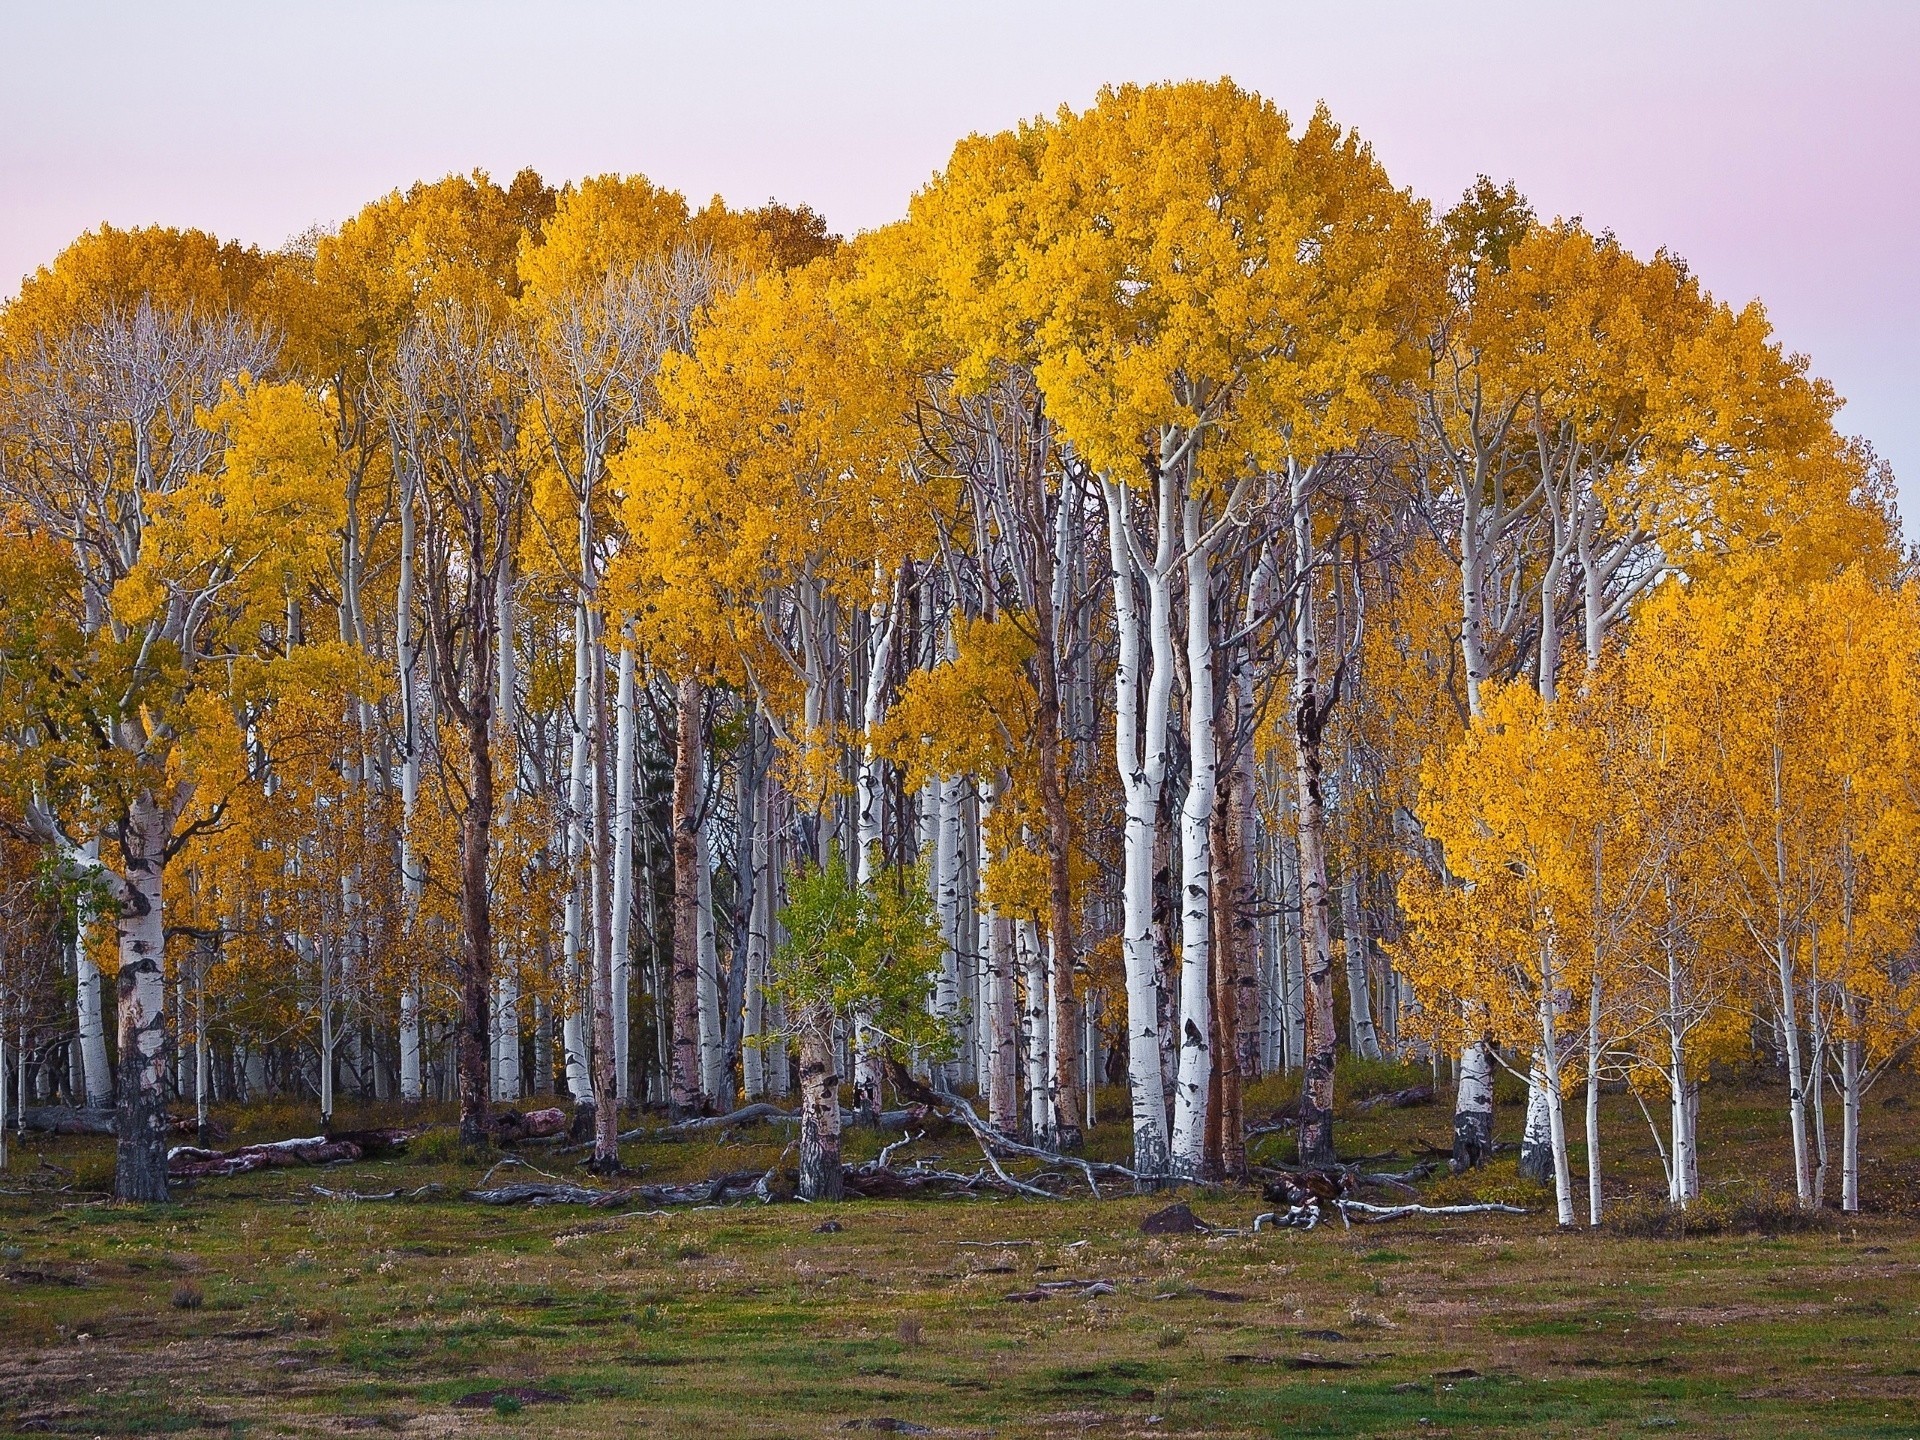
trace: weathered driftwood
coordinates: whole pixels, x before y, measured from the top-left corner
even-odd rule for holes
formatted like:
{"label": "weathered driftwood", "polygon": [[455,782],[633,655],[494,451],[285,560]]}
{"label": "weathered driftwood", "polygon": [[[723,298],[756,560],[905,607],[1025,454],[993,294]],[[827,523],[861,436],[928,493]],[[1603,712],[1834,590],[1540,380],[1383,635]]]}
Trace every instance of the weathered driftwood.
{"label": "weathered driftwood", "polygon": [[1497,1202],[1471,1203],[1436,1206],[1409,1204],[1397,1206],[1378,1206],[1352,1200],[1338,1202],[1343,1216],[1359,1223],[1380,1223],[1404,1218],[1413,1215],[1449,1216],[1490,1213],[1525,1215],[1531,1213],[1525,1208]]}
{"label": "weathered driftwood", "polygon": [[996,1159],[996,1151],[1043,1160],[1050,1165],[1069,1167],[1080,1172],[1095,1198],[1102,1198],[1095,1176],[1113,1176],[1137,1185],[1140,1177],[1128,1167],[1108,1162],[1096,1162],[1030,1145],[1008,1136],[981,1120],[968,1102],[962,1097],[941,1090],[928,1090],[928,1094],[973,1133],[989,1165],[1009,1189],[1038,1198],[1057,1198],[1050,1192],[1007,1175]]}
{"label": "weathered driftwood", "polygon": [[[1435,1206],[1412,1204],[1396,1206],[1380,1206],[1345,1198],[1336,1198],[1327,1203],[1346,1225],[1382,1223],[1416,1215],[1447,1216],[1492,1213],[1524,1215],[1530,1213],[1522,1207],[1493,1202]],[[1257,1232],[1266,1228],[1295,1228],[1312,1229],[1324,1218],[1323,1203],[1317,1196],[1283,1211],[1268,1211],[1255,1217],[1252,1228]]]}

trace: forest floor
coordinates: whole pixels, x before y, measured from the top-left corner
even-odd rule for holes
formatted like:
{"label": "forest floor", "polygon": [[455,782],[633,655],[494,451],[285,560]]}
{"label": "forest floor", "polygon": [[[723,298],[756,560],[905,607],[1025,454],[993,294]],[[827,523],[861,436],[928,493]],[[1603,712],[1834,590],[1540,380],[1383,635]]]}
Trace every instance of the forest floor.
{"label": "forest floor", "polygon": [[[1866,1214],[1801,1225],[1771,1201],[1788,1176],[1776,1087],[1754,1083],[1710,1086],[1702,1121],[1710,1232],[1651,1238],[1646,1194],[1661,1192],[1657,1156],[1631,1097],[1607,1097],[1609,1203],[1622,1218],[1598,1233],[1556,1231],[1549,1196],[1519,1180],[1507,1155],[1484,1171],[1427,1185],[1429,1199],[1517,1198],[1535,1212],[1252,1233],[1259,1193],[1230,1187],[1181,1193],[1204,1220],[1240,1233],[1146,1237],[1138,1223],[1167,1197],[866,1201],[641,1212],[487,1207],[458,1198],[484,1171],[434,1129],[400,1158],[329,1169],[276,1169],[181,1187],[174,1205],[120,1208],[91,1193],[111,1175],[110,1141],[30,1138],[0,1183],[0,1435],[281,1434],[822,1436],[882,1432],[963,1436],[1727,1435],[1916,1437],[1920,1417],[1920,1087],[1901,1080],[1873,1093],[1866,1118]],[[783,1142],[745,1130],[737,1141],[632,1144],[624,1157],[650,1181],[770,1165]],[[1449,1115],[1441,1105],[1343,1116],[1342,1154],[1409,1158],[1448,1139]],[[274,1105],[227,1117],[243,1140],[314,1133],[312,1114]],[[970,1171],[980,1163],[970,1139],[948,1131],[914,1147]],[[313,1185],[367,1192],[441,1186],[421,1199],[376,1203],[316,1197]],[[1096,1152],[1125,1150],[1118,1091],[1093,1133]],[[578,1179],[573,1157],[527,1150],[534,1165]],[[1507,1095],[1499,1135],[1514,1139],[1521,1108]],[[1254,1118],[1283,1097],[1272,1083],[1254,1093]],[[1263,1158],[1290,1159],[1290,1139],[1264,1140]],[[369,1106],[342,1126],[393,1116]],[[872,1154],[879,1140],[861,1134],[850,1155]]]}

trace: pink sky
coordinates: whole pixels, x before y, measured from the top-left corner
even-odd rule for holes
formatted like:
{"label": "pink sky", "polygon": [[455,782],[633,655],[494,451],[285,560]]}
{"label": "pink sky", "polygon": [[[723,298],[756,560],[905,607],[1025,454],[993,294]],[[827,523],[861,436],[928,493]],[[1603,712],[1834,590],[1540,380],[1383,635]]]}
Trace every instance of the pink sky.
{"label": "pink sky", "polygon": [[502,178],[527,163],[555,181],[605,171],[641,171],[696,198],[807,200],[847,233],[891,220],[966,131],[995,130],[1065,101],[1081,106],[1108,80],[1231,76],[1303,116],[1318,98],[1370,139],[1398,182],[1449,201],[1479,172],[1516,180],[1543,214],[1578,214],[1643,252],[1672,247],[1726,300],[1764,299],[1782,336],[1850,399],[1842,425],[1869,438],[1904,476],[1905,512],[1920,513],[1920,3],[1898,0],[1821,3],[1435,3],[1419,0],[1012,3],[574,3],[90,4],[7,5],[0,26],[8,76],[0,107],[0,295],[78,232],[99,222],[191,224],[267,246],[415,179],[482,166]]}

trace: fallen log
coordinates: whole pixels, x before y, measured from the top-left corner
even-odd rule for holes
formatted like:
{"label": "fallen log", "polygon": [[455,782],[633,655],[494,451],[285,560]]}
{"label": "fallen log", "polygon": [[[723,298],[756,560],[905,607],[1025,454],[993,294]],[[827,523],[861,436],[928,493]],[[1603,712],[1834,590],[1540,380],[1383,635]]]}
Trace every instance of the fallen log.
{"label": "fallen log", "polygon": [[359,1147],[364,1158],[384,1158],[404,1152],[409,1141],[423,1132],[419,1129],[391,1128],[372,1129],[329,1132],[327,1138],[332,1141],[350,1143]]}
{"label": "fallen log", "polygon": [[638,1204],[654,1207],[690,1204],[715,1204],[751,1196],[764,1177],[759,1170],[724,1174],[710,1180],[680,1184],[642,1185],[609,1189],[602,1189],[558,1181],[521,1182],[492,1189],[478,1189],[465,1192],[466,1198],[490,1205],[526,1204],[531,1206],[574,1205],[606,1209]]}
{"label": "fallen log", "polygon": [[1431,1084],[1418,1084],[1405,1089],[1374,1096],[1355,1102],[1352,1108],[1357,1111],[1367,1111],[1378,1108],[1412,1108],[1433,1103],[1436,1092]]}
{"label": "fallen log", "polygon": [[[799,1115],[766,1102],[758,1102],[720,1116],[697,1117],[653,1129],[638,1127],[620,1133],[617,1138],[622,1143],[677,1139],[686,1135],[760,1124],[799,1124]],[[856,1112],[843,1109],[841,1115],[843,1128],[852,1129],[858,1124],[882,1130],[905,1130],[926,1120],[926,1107],[917,1106],[885,1111],[877,1117],[856,1118]]]}
{"label": "fallen log", "polygon": [[1040,1159],[1052,1165],[1067,1166],[1079,1170],[1096,1199],[1102,1198],[1095,1175],[1107,1175],[1123,1178],[1137,1186],[1139,1182],[1138,1174],[1128,1167],[1108,1162],[1095,1162],[1026,1144],[1008,1136],[982,1121],[965,1098],[940,1090],[928,1090],[928,1094],[972,1132],[988,1164],[1008,1189],[1037,1198],[1057,1198],[1049,1192],[1008,1175],[998,1162],[995,1151]]}
{"label": "fallen log", "polygon": [[[1330,1203],[1345,1225],[1383,1223],[1416,1215],[1449,1216],[1490,1213],[1523,1215],[1531,1213],[1523,1208],[1495,1202],[1434,1206],[1411,1204],[1396,1206],[1380,1206],[1344,1198],[1333,1198]],[[1314,1228],[1323,1218],[1322,1201],[1315,1197],[1282,1211],[1268,1211],[1255,1217],[1253,1228],[1256,1233],[1265,1228]]]}
{"label": "fallen log", "polygon": [[565,1110],[557,1107],[523,1112],[512,1110],[501,1111],[492,1117],[490,1127],[496,1141],[503,1144],[538,1138],[563,1135],[569,1130],[569,1118]]}
{"label": "fallen log", "polygon": [[95,1109],[66,1106],[29,1106],[18,1111],[16,1117],[18,1129],[53,1135],[99,1135],[110,1136],[114,1134],[114,1112],[110,1109]]}
{"label": "fallen log", "polygon": [[1351,1218],[1361,1223],[1382,1223],[1414,1215],[1451,1216],[1488,1213],[1523,1215],[1532,1213],[1525,1208],[1497,1202],[1471,1203],[1436,1206],[1409,1204],[1397,1206],[1378,1206],[1354,1200],[1336,1201],[1345,1219],[1351,1212]]}
{"label": "fallen log", "polygon": [[361,1202],[388,1201],[401,1199],[416,1200],[441,1192],[445,1188],[437,1184],[430,1184],[410,1191],[399,1189],[383,1192],[360,1192],[352,1190],[335,1190],[324,1186],[314,1185],[308,1187],[311,1194],[324,1199]]}
{"label": "fallen log", "polygon": [[323,1164],[341,1161],[357,1161],[364,1155],[361,1147],[351,1141],[315,1136],[244,1146],[222,1152],[190,1146],[175,1147],[168,1154],[169,1176],[176,1179],[219,1178],[245,1173],[264,1168]]}
{"label": "fallen log", "polygon": [[1321,1206],[1349,1193],[1353,1187],[1353,1180],[1349,1173],[1339,1168],[1298,1167],[1272,1171],[1275,1178],[1263,1188],[1263,1197],[1274,1204],[1287,1206],[1290,1212],[1311,1209],[1317,1214]]}

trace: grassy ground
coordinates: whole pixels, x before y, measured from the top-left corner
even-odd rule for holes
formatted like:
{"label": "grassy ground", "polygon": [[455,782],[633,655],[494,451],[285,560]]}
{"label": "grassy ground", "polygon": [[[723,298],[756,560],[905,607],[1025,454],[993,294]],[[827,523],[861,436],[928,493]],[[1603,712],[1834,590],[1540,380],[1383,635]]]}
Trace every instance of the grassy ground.
{"label": "grassy ground", "polygon": [[[0,1217],[0,1434],[289,1434],[799,1436],[857,1433],[1180,1435],[1920,1435],[1920,1224],[1920,1137],[1897,1091],[1869,1110],[1868,1215],[1785,1234],[1722,1233],[1662,1239],[1555,1233],[1548,1214],[1220,1236],[1145,1238],[1137,1223],[1163,1200],[858,1202],[633,1214],[488,1208],[453,1198],[481,1172],[433,1131],[404,1158],[325,1171],[276,1171],[199,1184],[173,1205],[144,1211],[105,1204],[85,1193],[107,1175],[111,1151],[98,1140],[58,1140],[15,1154]],[[1726,1201],[1762,1197],[1787,1178],[1773,1091],[1758,1087],[1711,1094],[1706,1177]],[[739,1142],[631,1146],[626,1159],[651,1179],[770,1164],[780,1142],[745,1133]],[[1445,1107],[1347,1116],[1343,1153],[1408,1155],[1447,1136]],[[1630,1099],[1608,1099],[1614,1207],[1657,1185],[1657,1160]],[[1185,1195],[1206,1221],[1242,1227],[1262,1205],[1254,1192],[1220,1190]],[[1503,1163],[1433,1193],[1545,1200]],[[440,1184],[448,1198],[367,1204],[315,1198],[312,1184],[369,1191]],[[238,1117],[242,1139],[312,1132],[312,1119],[290,1109]],[[1064,1280],[1106,1281],[1112,1293],[1009,1299]],[[973,1170],[969,1143],[946,1134],[917,1147]],[[1122,1124],[1097,1129],[1098,1148],[1125,1145]],[[556,1172],[568,1159],[527,1152]]]}

